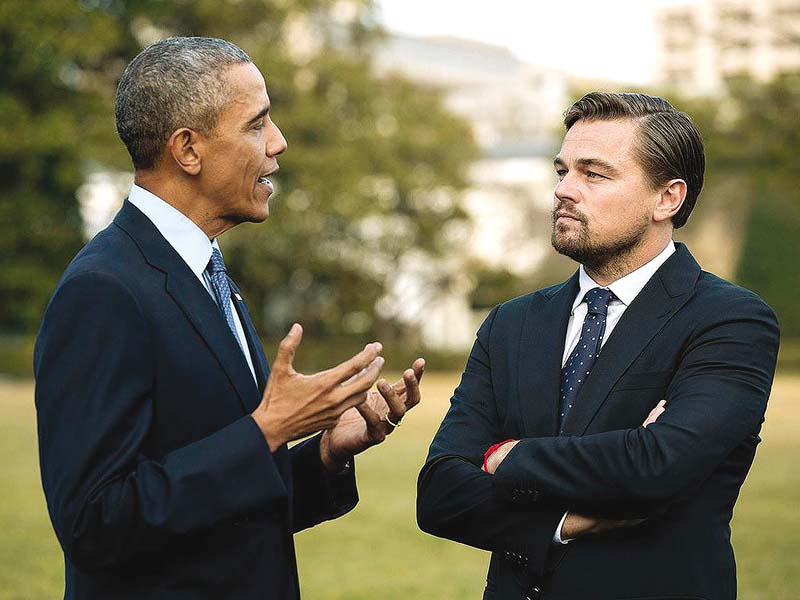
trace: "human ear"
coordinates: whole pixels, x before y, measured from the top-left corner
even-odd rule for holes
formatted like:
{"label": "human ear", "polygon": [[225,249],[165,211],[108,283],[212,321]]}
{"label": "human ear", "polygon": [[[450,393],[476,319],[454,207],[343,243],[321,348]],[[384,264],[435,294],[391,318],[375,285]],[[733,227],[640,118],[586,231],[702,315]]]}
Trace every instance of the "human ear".
{"label": "human ear", "polygon": [[179,128],[170,137],[167,143],[167,148],[174,161],[182,170],[191,175],[198,175],[201,169],[201,153],[202,141],[199,134],[194,130],[187,128]]}
{"label": "human ear", "polygon": [[682,179],[673,179],[666,183],[662,190],[654,210],[654,220],[658,222],[670,219],[679,211],[682,206],[686,196],[687,190],[687,183]]}

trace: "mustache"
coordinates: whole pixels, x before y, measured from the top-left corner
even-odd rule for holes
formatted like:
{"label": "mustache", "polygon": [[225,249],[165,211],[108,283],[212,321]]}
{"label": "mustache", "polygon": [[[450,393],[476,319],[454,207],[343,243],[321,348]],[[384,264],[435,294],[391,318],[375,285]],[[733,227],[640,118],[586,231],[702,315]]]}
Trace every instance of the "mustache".
{"label": "mustache", "polygon": [[575,209],[571,210],[567,210],[564,205],[560,205],[552,210],[552,220],[555,224],[555,222],[559,216],[567,216],[575,219],[585,224],[587,221],[586,216],[581,212]]}

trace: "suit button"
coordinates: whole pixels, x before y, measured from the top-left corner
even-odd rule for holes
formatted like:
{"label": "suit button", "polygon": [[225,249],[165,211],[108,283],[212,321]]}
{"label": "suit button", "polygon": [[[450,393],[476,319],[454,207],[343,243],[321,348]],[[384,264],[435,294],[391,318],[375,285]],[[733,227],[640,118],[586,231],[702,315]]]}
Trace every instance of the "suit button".
{"label": "suit button", "polygon": [[542,596],[542,592],[540,586],[533,586],[528,592],[526,596],[526,600],[539,600]]}

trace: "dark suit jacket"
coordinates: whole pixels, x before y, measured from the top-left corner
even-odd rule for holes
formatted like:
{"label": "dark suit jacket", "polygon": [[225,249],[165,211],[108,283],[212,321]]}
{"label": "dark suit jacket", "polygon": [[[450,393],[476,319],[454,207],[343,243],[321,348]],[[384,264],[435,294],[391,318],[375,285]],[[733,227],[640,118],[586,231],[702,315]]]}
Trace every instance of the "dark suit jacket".
{"label": "dark suit jacket", "polygon": [[[433,441],[418,484],[418,521],[423,530],[493,552],[484,597],[508,600],[528,597],[558,599],[684,598],[733,599],[737,591],[729,524],[737,494],[752,463],[775,367],[779,335],[775,314],[754,294],[703,271],[682,244],[660,268],[626,310],[605,345],[567,418],[566,435],[558,436],[560,368],[570,310],[579,286],[577,274],[566,282],[510,301],[495,308],[481,327],[461,381],[451,401],[451,407]],[[650,518],[639,526],[581,538],[565,546],[552,546],[552,536],[566,509],[598,516]],[[490,444],[509,438],[521,439],[492,477],[480,470],[482,455]],[[668,410],[647,429],[640,426],[653,406],[666,397]]]}
{"label": "dark suit jacket", "polygon": [[211,295],[149,220],[127,201],[111,225],[87,244],[68,267],[48,306],[35,348],[36,397],[42,478],[50,516],[65,555],[67,599],[283,599],[299,597],[292,533],[347,512],[357,503],[354,473],[329,477],[320,461],[318,438],[272,453],[250,413],[258,406],[268,374],[267,362],[244,302],[235,301],[257,374],[257,386],[240,349]]}

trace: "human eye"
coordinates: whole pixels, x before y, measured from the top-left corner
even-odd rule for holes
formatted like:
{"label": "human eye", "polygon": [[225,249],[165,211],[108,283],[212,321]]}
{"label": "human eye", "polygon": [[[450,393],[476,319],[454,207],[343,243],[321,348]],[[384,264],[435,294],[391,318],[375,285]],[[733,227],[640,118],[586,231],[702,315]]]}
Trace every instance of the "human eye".
{"label": "human eye", "polygon": [[587,171],[585,176],[589,179],[604,179],[606,178],[602,175],[593,171]]}
{"label": "human eye", "polygon": [[567,170],[562,168],[557,168],[555,172],[558,177],[559,181],[563,180],[567,173]]}

